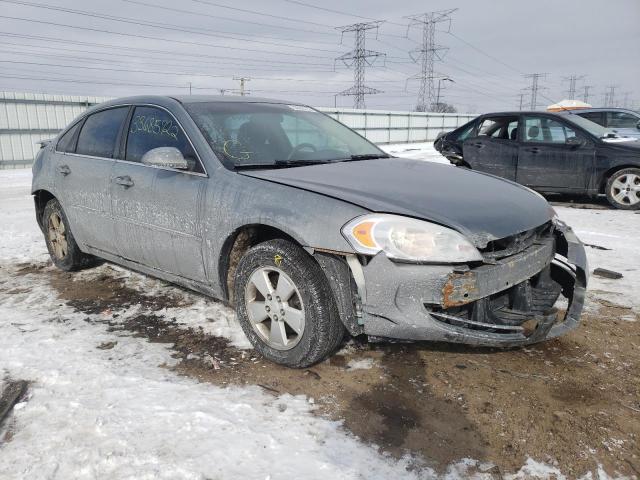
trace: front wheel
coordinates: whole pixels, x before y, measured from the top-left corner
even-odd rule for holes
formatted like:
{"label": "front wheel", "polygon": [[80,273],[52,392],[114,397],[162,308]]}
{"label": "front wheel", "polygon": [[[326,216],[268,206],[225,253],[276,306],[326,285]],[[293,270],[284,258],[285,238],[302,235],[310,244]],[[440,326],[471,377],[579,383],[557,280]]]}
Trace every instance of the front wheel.
{"label": "front wheel", "polygon": [[60,204],[57,199],[52,199],[45,206],[42,219],[46,244],[52,261],[60,269],[66,271],[72,271],[98,264],[99,262],[95,257],[83,253],[79,248],[72,233],[66,216]]}
{"label": "front wheel", "polygon": [[609,178],[606,184],[605,191],[607,198],[611,205],[618,209],[635,210],[640,208],[640,168],[627,168],[614,173]]}
{"label": "front wheel", "polygon": [[304,368],[325,359],[338,348],[345,332],[328,280],[316,262],[301,248],[287,240],[275,239],[260,244],[249,249],[239,262],[235,278],[236,313],[244,332],[255,348],[262,356],[276,363],[296,368]]}

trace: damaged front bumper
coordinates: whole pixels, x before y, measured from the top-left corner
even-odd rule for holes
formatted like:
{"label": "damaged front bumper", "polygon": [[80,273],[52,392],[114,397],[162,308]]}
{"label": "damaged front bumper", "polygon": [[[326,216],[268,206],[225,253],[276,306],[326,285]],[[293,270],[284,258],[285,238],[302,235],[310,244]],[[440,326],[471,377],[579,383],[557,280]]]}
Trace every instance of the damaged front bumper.
{"label": "damaged front bumper", "polygon": [[[360,304],[358,314],[364,333],[373,338],[442,341],[488,346],[513,346],[533,343],[562,335],[578,325],[585,297],[588,269],[584,247],[570,228],[559,221],[550,235],[535,242],[516,254],[472,268],[447,265],[421,265],[393,262],[384,255],[376,255],[364,266],[349,262],[355,279],[360,275],[359,290]],[[557,299],[565,297],[564,305]]]}

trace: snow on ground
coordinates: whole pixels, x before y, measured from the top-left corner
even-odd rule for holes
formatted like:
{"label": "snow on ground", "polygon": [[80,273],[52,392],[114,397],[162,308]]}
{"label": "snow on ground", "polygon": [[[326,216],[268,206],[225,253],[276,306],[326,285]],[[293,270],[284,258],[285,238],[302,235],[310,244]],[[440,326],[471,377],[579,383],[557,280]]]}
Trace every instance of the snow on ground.
{"label": "snow on ground", "polygon": [[[180,376],[165,367],[175,364],[169,346],[107,330],[102,314],[78,314],[59,300],[49,284],[38,275],[12,276],[18,262],[44,262],[49,257],[34,218],[28,170],[0,171],[0,305],[0,379],[4,376],[32,381],[29,398],[16,409],[11,424],[13,438],[0,446],[0,479],[168,478],[173,479],[236,478],[258,479],[319,478],[433,478],[433,472],[427,469],[409,471],[410,458],[395,461],[364,444],[340,428],[339,424],[314,415],[312,402],[303,396],[269,396],[256,387],[217,387]],[[638,294],[638,258],[635,241],[639,216],[629,212],[559,209],[560,216],[571,224],[586,241],[612,250],[587,249],[591,265],[621,270],[626,277],[618,281],[596,280],[591,285],[623,304]],[[237,346],[246,342],[234,320],[233,311],[204,299],[184,309],[167,309],[166,315],[177,316],[182,323],[203,326],[211,333],[231,338]],[[125,277],[128,286],[152,293],[158,282],[116,267],[116,274]],[[552,472],[531,459],[513,478],[546,478]],[[444,478],[469,478],[469,469],[480,466],[468,458],[450,467]],[[110,351],[95,348],[107,342],[118,342]],[[417,157],[424,147],[419,150],[404,149],[404,153]],[[136,312],[134,308],[120,316],[121,323]],[[476,478],[490,478],[490,474],[474,474]]]}

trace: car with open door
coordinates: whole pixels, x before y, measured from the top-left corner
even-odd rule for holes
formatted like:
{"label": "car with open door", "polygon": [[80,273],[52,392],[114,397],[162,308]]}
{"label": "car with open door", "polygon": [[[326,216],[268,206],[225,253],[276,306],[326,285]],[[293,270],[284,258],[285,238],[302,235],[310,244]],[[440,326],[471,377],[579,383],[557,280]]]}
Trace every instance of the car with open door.
{"label": "car with open door", "polygon": [[542,193],[559,193],[595,196],[605,195],[613,207],[624,209],[640,209],[640,141],[629,137],[622,137],[607,129],[578,115],[566,112],[562,114],[534,112],[509,112],[485,114],[436,140],[435,147],[455,165],[496,175],[519,183]]}
{"label": "car with open door", "polygon": [[112,100],[87,110],[40,150],[32,170],[36,218],[54,264],[67,272],[94,265],[97,257],[189,288],[234,306],[241,327],[258,352],[270,360],[292,367],[304,367],[325,359],[338,348],[346,334],[379,339],[443,341],[492,346],[526,345],[562,335],[579,324],[588,274],[584,248],[570,228],[558,219],[548,203],[533,191],[497,177],[429,162],[391,157],[371,142],[332,118],[306,105],[258,98],[192,96],[180,97],[147,96]]}

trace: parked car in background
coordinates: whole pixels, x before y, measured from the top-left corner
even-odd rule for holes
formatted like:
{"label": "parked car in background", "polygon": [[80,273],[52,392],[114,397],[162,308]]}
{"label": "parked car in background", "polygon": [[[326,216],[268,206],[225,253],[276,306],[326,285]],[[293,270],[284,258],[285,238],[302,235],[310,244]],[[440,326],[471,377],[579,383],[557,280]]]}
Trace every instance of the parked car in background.
{"label": "parked car in background", "polygon": [[621,136],[628,136],[640,139],[640,113],[628,109],[610,108],[590,108],[584,109],[569,110],[557,113],[570,115],[574,114],[587,119],[612,131]]}
{"label": "parked car in background", "polygon": [[561,193],[586,195],[594,197],[603,193],[614,207],[622,209],[640,209],[640,141],[632,138],[624,138],[601,126],[576,114],[565,113],[561,114],[542,112],[502,112],[482,115],[453,131],[440,136],[435,142],[435,148],[455,165],[497,175],[524,185],[543,193]]}
{"label": "parked car in background", "polygon": [[[305,105],[243,97],[146,97],[116,99],[88,110],[40,151],[33,168],[33,187],[37,221],[43,231],[52,262],[65,271],[90,266],[95,256],[190,288],[234,305],[242,328],[257,351],[270,360],[293,367],[305,367],[326,358],[338,347],[346,332],[375,339],[428,340],[499,346],[525,345],[561,335],[578,325],[585,293],[587,270],[584,248],[570,228],[558,220],[549,204],[535,192],[497,177],[417,160],[392,158],[363,137],[333,119]],[[561,295],[569,300],[561,312],[553,306]]]}

